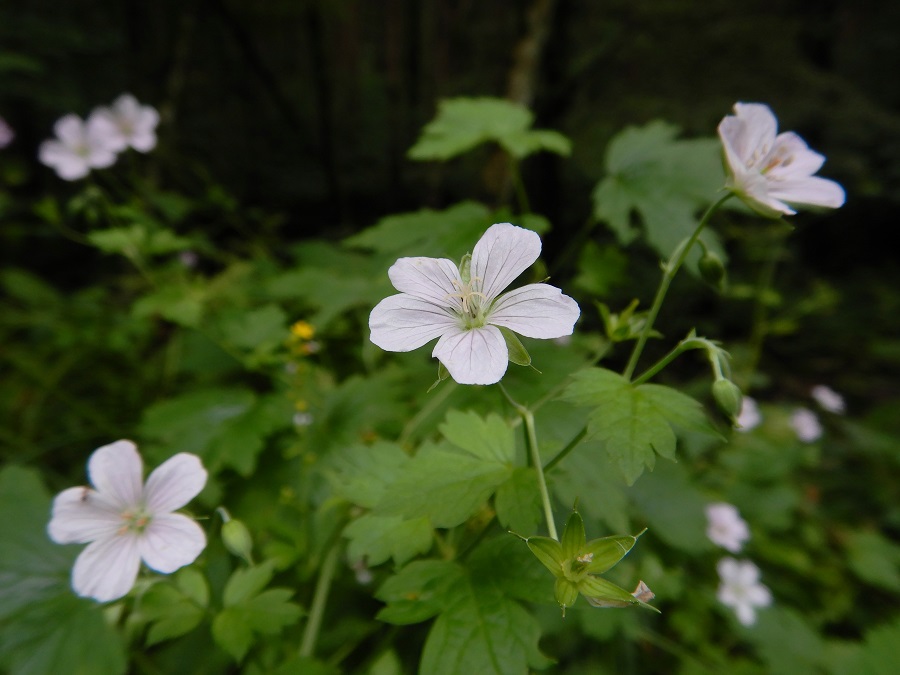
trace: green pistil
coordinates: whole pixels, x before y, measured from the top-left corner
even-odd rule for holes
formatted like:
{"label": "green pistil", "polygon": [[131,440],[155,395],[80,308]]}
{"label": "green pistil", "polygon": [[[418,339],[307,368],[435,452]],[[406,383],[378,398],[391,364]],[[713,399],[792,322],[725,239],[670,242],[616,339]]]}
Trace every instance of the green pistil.
{"label": "green pistil", "polygon": [[133,532],[138,534],[142,534],[152,521],[152,515],[142,509],[130,509],[120,514],[123,524],[119,531],[120,534],[124,534],[127,532]]}

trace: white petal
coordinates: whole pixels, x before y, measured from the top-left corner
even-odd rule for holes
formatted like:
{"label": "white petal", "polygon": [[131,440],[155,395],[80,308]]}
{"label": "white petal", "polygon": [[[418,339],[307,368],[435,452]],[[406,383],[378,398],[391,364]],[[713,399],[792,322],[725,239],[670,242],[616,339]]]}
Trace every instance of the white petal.
{"label": "white petal", "polygon": [[198,456],[188,453],[179,453],[169,459],[151,473],[144,489],[144,496],[147,507],[154,514],[170,512],[184,506],[202,490],[207,480],[207,473]]}
{"label": "white petal", "polygon": [[47,528],[48,534],[53,541],[60,544],[77,543],[86,543],[104,537],[113,536],[122,525],[121,512],[94,490],[87,487],[72,487],[58,494],[53,501],[52,516]]}
{"label": "white petal", "polygon": [[467,330],[456,327],[444,334],[435,346],[433,353],[445,366],[455,381],[461,384],[492,384],[500,381],[506,371],[508,363],[508,348],[498,328],[488,325],[481,328]]}
{"label": "white petal", "polygon": [[770,192],[771,182],[767,180],[765,176],[759,173],[753,172],[745,175],[740,185],[735,184],[735,189],[739,197],[750,207],[762,215],[769,218],[776,218],[782,215],[792,215],[796,213],[789,205],[773,197]]}
{"label": "white petal", "polygon": [[88,472],[91,482],[104,497],[123,507],[134,506],[140,503],[142,495],[142,461],[134,443],[128,440],[121,440],[94,450],[88,462]]}
{"label": "white petal", "polygon": [[155,516],[139,540],[140,554],[147,566],[162,573],[170,573],[194,561],[206,546],[206,538],[203,531],[196,522],[183,515],[170,513]]}
{"label": "white petal", "polygon": [[157,142],[157,137],[154,131],[150,130],[148,131],[136,131],[132,136],[130,140],[131,147],[140,152],[148,152],[156,146]]}
{"label": "white petal", "polygon": [[54,132],[59,139],[66,145],[70,147],[75,147],[83,143],[85,139],[85,127],[84,123],[77,115],[69,114],[57,120],[54,125]]}
{"label": "white petal", "polygon": [[140,106],[136,98],[128,92],[119,96],[113,103],[113,108],[118,116],[128,119],[133,119],[137,117],[140,110]]}
{"label": "white petal", "polygon": [[419,347],[459,325],[461,319],[450,310],[402,293],[382,300],[372,311],[369,318],[370,338],[373,343],[384,350],[402,352],[410,351]]}
{"label": "white petal", "polygon": [[738,149],[742,141],[741,134],[743,130],[743,126],[734,116],[726,116],[720,123],[718,127],[718,133],[724,149],[729,172],[734,176],[740,177],[746,172],[746,168],[743,157]]}
{"label": "white petal", "polygon": [[422,257],[407,257],[398,259],[388,272],[391,282],[398,291],[443,307],[453,308],[460,312],[462,311],[461,299],[454,296],[460,293],[460,275],[456,266],[451,260]]}
{"label": "white petal", "polygon": [[473,288],[482,290],[486,297],[485,302],[488,303],[495,298],[514,280],[536,261],[541,251],[541,239],[535,232],[507,223],[493,224],[475,245],[471,261],[471,276],[475,282]]}
{"label": "white petal", "polygon": [[786,132],[778,135],[775,141],[775,147],[769,157],[774,158],[781,158],[787,162],[783,161],[766,172],[770,178],[781,178],[811,176],[819,170],[825,161],[824,156],[809,149],[805,141],[793,132]]}
{"label": "white petal", "polygon": [[753,103],[735,103],[734,108],[737,120],[742,124],[735,140],[735,146],[745,164],[750,164],[755,156],[758,160],[762,160],[773,148],[777,130],[777,120],[769,107],[763,104]]}
{"label": "white petal", "polygon": [[140,557],[137,538],[131,533],[98,540],[88,546],[77,558],[72,574],[72,584],[75,591],[81,596],[90,597],[102,602],[114,600],[126,595],[133,586],[136,579],[140,563]]}
{"label": "white petal", "polygon": [[[91,151],[105,151],[113,154],[113,162],[116,153],[125,150],[128,144],[127,138],[123,135],[114,113],[107,108],[98,108],[93,111],[89,117],[86,124],[88,138]],[[98,165],[93,165],[99,168],[105,168]]]}
{"label": "white petal", "polygon": [[755,621],[756,618],[755,611],[752,605],[744,603],[741,603],[734,606],[737,617],[741,624],[748,626],[752,625]]}
{"label": "white petal", "polygon": [[843,205],[845,200],[845,192],[839,184],[830,180],[813,176],[808,177],[777,181],[770,183],[769,194],[773,197],[792,204],[817,206],[837,208]]}
{"label": "white petal", "polygon": [[524,286],[502,295],[492,307],[487,320],[492,324],[506,327],[521,335],[532,338],[550,339],[570,335],[576,322],[580,315],[580,310],[577,304],[571,297],[562,294],[560,289],[547,284],[539,283]]}
{"label": "white petal", "polygon": [[61,163],[69,161],[74,155],[71,149],[58,140],[52,139],[41,142],[39,147],[39,151],[38,155],[40,162],[47,166],[54,167]]}

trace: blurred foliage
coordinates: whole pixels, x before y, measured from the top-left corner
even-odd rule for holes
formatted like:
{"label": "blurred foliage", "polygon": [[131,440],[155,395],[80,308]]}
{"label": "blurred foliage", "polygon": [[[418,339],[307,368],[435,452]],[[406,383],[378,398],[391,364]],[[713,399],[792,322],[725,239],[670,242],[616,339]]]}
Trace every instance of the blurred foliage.
{"label": "blurred foliage", "polygon": [[[0,157],[0,669],[15,673],[332,673],[613,672],[885,674],[896,672],[900,575],[898,467],[900,339],[897,272],[889,239],[900,190],[900,98],[882,77],[900,58],[895,37],[900,10],[889,3],[705,2],[532,3],[550,13],[535,27],[521,2],[461,3],[442,0],[139,3],[31,1],[0,6],[0,114],[17,133]],[[509,530],[528,536],[544,531],[541,503],[518,411],[494,388],[439,384],[427,350],[389,356],[368,342],[367,313],[392,291],[386,270],[400,256],[461,258],[493,222],[512,222],[543,234],[544,256],[521,281],[551,280],[580,301],[583,319],[568,343],[524,340],[536,369],[511,366],[503,386],[533,413],[557,521],[577,503],[589,539],[650,529],[606,577],[625,589],[645,579],[663,613],[573,606],[561,621],[550,574]],[[703,240],[727,262],[728,280],[719,293],[693,274],[678,277],[644,357],[650,365],[692,330],[722,340],[733,358],[731,378],[760,403],[761,425],[735,433],[715,410],[706,364],[688,353],[650,384],[632,385],[618,374],[645,319],[663,257],[687,234],[723,183],[714,127],[736,100],[763,101],[829,159],[823,172],[848,188],[845,208],[767,224],[739,207],[716,214]],[[104,607],[72,595],[67,576],[76,552],[46,539],[51,493],[85,481],[84,464],[91,449],[119,438],[134,438],[150,466],[182,450],[200,455],[212,478],[191,508],[210,538],[198,563],[169,577],[146,575],[127,599]],[[66,184],[36,162],[36,149],[62,113],[83,114],[127,90],[161,110],[158,149]],[[706,537],[705,505],[718,500],[736,505],[753,533],[743,555],[757,563],[776,601],[745,627],[716,598],[715,561],[723,555]],[[231,553],[221,540],[220,505],[248,527],[255,565]],[[813,443],[798,440],[790,415],[798,407],[815,408],[825,430]],[[816,409],[809,388],[823,382],[846,394],[847,417]],[[532,83],[532,100],[487,99],[522,79]],[[314,609],[322,578],[328,578],[326,609]],[[306,645],[312,615],[323,621],[313,646]]]}

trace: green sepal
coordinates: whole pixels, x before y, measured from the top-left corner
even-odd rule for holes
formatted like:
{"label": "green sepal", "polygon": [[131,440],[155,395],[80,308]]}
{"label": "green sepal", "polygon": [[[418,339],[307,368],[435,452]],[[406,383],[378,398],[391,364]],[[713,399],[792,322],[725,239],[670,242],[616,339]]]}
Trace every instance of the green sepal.
{"label": "green sepal", "polygon": [[429,388],[426,393],[430,393],[434,389],[443,381],[449,378],[450,376],[449,372],[442,362],[439,361],[438,374],[438,378]]}
{"label": "green sepal", "polygon": [[552,538],[537,536],[525,539],[526,544],[539,561],[558,578],[562,576],[563,572],[563,564],[565,560],[561,544]]}
{"label": "green sepal", "polygon": [[573,606],[577,600],[579,593],[577,585],[566,579],[560,578],[556,580],[554,589],[556,601],[563,609]]}
{"label": "green sepal", "polygon": [[568,518],[562,534],[561,543],[561,548],[564,560],[571,561],[582,552],[583,547],[585,546],[586,538],[583,520],[577,511],[573,511]]}
{"label": "green sepal", "polygon": [[624,607],[640,603],[632,594],[618,586],[600,577],[594,576],[587,576],[578,583],[578,591],[583,594],[590,604],[597,607]]}
{"label": "green sepal", "polygon": [[471,275],[471,253],[466,253],[462,258],[459,265],[460,279],[465,287],[470,283]]}
{"label": "green sepal", "polygon": [[497,326],[502,334],[508,349],[508,360],[520,366],[530,366],[532,362],[530,355],[515,333],[508,328],[501,326]]}
{"label": "green sepal", "polygon": [[586,568],[588,574],[600,574],[609,570],[628,554],[636,541],[637,537],[626,535],[620,535],[596,539],[589,542],[579,551],[579,556],[591,555],[592,557]]}

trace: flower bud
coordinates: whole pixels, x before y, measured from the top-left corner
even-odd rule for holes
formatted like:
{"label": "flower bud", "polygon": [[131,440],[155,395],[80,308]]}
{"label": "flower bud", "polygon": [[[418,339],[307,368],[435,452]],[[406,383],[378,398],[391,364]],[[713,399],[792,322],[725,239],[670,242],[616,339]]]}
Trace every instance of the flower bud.
{"label": "flower bud", "polygon": [[244,559],[247,563],[252,565],[252,539],[248,529],[241,521],[235,519],[231,519],[223,524],[221,532],[224,545],[231,553]]}
{"label": "flower bud", "polygon": [[734,425],[741,411],[743,398],[741,390],[732,382],[726,379],[722,378],[715,381],[712,387],[713,396],[719,408],[729,419]]}
{"label": "flower bud", "polygon": [[709,250],[705,250],[698,263],[698,268],[702,278],[708,283],[720,291],[724,283],[726,272],[725,266],[719,256]]}

